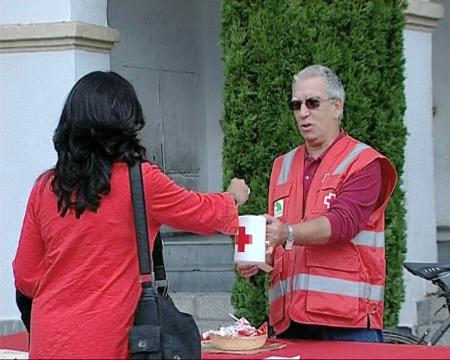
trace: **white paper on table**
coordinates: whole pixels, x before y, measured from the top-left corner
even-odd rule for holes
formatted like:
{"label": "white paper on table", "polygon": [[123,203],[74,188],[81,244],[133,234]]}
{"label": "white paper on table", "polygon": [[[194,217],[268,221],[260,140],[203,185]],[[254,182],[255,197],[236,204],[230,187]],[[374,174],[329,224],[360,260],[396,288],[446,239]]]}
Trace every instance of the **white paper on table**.
{"label": "white paper on table", "polygon": [[0,359],[27,359],[30,357],[29,356],[28,352],[24,352],[20,351],[5,349],[0,349]]}

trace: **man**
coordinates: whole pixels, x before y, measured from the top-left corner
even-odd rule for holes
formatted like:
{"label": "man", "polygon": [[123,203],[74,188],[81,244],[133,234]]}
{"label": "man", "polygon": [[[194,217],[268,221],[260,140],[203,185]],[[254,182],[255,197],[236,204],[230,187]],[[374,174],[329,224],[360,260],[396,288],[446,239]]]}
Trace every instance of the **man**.
{"label": "man", "polygon": [[[384,212],[396,183],[396,172],[390,161],[371,147],[354,139],[340,129],[344,108],[345,92],[340,80],[332,70],[322,65],[311,65],[293,77],[291,107],[300,132],[306,143],[279,157],[274,161],[270,181],[266,235],[269,249],[273,248],[270,260],[273,265],[269,288],[270,322],[278,337],[296,338],[382,342],[384,285],[385,281]],[[237,270],[245,277],[251,277],[259,271],[256,266],[242,266]]]}

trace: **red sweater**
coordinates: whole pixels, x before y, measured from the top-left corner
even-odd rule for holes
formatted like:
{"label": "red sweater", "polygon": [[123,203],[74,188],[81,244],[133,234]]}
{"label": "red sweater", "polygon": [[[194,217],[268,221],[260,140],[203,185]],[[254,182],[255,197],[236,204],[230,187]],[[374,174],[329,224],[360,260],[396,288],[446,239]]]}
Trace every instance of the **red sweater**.
{"label": "red sweater", "polygon": [[[127,335],[140,294],[138,259],[127,164],[119,163],[113,166],[110,193],[102,198],[98,212],[85,211],[79,220],[71,213],[62,218],[57,211],[57,198],[50,188],[51,173],[44,175],[37,180],[30,195],[16,256],[13,265],[17,289],[33,299],[31,326],[30,358],[127,358]],[[216,232],[234,234],[238,226],[238,214],[233,198],[228,194],[202,194],[184,189],[173,182],[155,166],[147,163],[143,165],[143,172],[151,246],[161,223],[178,229],[201,234],[210,234]]]}
{"label": "red sweater", "polygon": [[[323,214],[330,221],[331,229],[331,235],[328,242],[330,244],[338,243],[353,238],[362,228],[366,223],[370,216],[377,206],[381,184],[381,169],[379,161],[375,161],[354,175],[347,181],[343,185],[336,199],[332,201],[329,211]],[[306,198],[312,181],[317,170],[324,157],[333,146],[337,142],[345,136],[345,132],[341,131],[331,145],[316,159],[310,156],[305,156],[303,180],[303,209],[305,206]]]}

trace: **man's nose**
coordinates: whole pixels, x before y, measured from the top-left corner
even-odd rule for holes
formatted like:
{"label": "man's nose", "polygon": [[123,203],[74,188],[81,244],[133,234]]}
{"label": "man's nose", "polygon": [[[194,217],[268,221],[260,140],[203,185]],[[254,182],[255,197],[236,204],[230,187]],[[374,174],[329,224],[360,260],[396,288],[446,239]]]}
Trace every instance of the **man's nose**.
{"label": "man's nose", "polygon": [[306,105],[306,104],[304,101],[301,105],[299,112],[300,117],[302,118],[306,118],[310,113],[310,111]]}

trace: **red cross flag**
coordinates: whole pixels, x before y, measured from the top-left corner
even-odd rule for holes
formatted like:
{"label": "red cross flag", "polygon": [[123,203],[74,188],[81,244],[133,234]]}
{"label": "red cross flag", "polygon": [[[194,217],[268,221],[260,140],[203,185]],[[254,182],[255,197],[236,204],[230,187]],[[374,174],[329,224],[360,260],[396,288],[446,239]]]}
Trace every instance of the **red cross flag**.
{"label": "red cross flag", "polygon": [[270,271],[271,267],[265,262],[265,254],[266,250],[265,246],[266,228],[266,220],[264,216],[252,215],[239,216],[239,228],[235,238],[235,252],[234,259],[236,264],[247,265],[256,265],[265,271]]}

